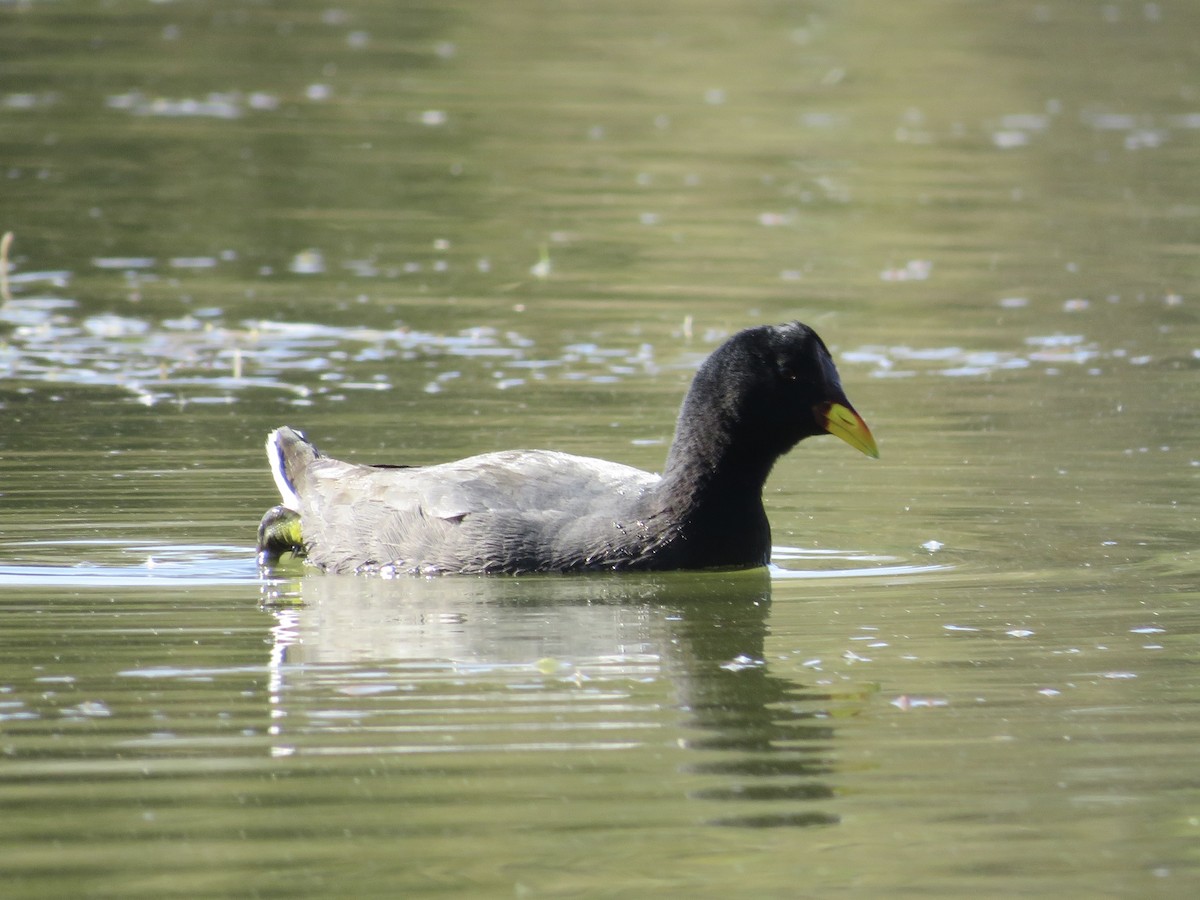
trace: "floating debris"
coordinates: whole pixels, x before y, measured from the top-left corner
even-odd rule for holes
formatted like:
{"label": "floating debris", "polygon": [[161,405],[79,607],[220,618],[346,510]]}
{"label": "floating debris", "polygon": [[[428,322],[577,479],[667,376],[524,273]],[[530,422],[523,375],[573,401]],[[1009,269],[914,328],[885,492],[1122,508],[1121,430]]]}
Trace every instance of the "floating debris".
{"label": "floating debris", "polygon": [[154,268],[157,262],[154,257],[98,257],[91,260],[94,267],[102,269],[131,270],[149,269]]}
{"label": "floating debris", "polygon": [[927,280],[930,276],[933,264],[927,260],[910,260],[903,267],[886,269],[881,272],[882,280],[892,282],[917,281]]}
{"label": "floating debris", "polygon": [[530,274],[539,279],[547,279],[553,270],[548,248],[544,243],[539,248],[539,260],[530,269]]}
{"label": "floating debris", "polygon": [[9,283],[9,266],[8,257],[14,234],[10,231],[4,233],[0,240],[0,302],[8,302],[12,300]]}
{"label": "floating debris", "polygon": [[309,275],[325,273],[326,269],[324,257],[320,250],[313,249],[307,249],[296,254],[288,265],[288,271],[297,274]]}
{"label": "floating debris", "polygon": [[260,93],[252,94],[256,101],[254,105],[247,103],[247,97],[240,92],[210,92],[202,98],[179,98],[149,97],[138,90],[125,93],[110,95],[105,98],[105,106],[110,109],[125,111],[138,116],[150,116],[174,118],[183,117],[194,117],[228,119],[236,119],[242,116],[246,108],[265,109],[261,98],[268,96]]}
{"label": "floating debris", "polygon": [[908,695],[902,695],[890,701],[891,705],[902,711],[910,711],[915,709],[934,708],[940,708],[949,706],[949,701],[943,698],[919,697],[915,697]]}

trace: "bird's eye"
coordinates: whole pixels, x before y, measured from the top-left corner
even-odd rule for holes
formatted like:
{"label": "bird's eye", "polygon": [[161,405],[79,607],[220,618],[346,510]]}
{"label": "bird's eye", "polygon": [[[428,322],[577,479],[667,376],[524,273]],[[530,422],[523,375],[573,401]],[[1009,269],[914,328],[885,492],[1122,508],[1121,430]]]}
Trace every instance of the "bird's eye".
{"label": "bird's eye", "polygon": [[783,380],[793,382],[797,380],[797,375],[794,369],[789,366],[785,366],[780,369],[780,375]]}

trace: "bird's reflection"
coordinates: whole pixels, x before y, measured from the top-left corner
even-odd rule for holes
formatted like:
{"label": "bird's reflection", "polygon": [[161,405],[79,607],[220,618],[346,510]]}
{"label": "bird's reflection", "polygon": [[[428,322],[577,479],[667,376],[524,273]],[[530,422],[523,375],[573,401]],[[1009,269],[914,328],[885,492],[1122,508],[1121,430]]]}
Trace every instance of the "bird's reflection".
{"label": "bird's reflection", "polygon": [[[622,684],[653,687],[653,702],[635,715],[626,703],[607,726],[611,733],[628,735],[630,715],[641,716],[638,728],[678,728],[680,752],[665,775],[689,779],[688,795],[706,801],[737,801],[738,813],[714,819],[722,824],[749,826],[830,824],[836,818],[809,808],[797,813],[795,802],[830,798],[828,758],[835,731],[822,713],[828,697],[771,673],[764,651],[771,594],[769,574],[760,570],[723,574],[666,574],[607,577],[372,579],[311,575],[273,586],[265,604],[275,617],[272,681],[277,752],[337,754],[338,744],[370,732],[374,752],[389,752],[378,742],[381,732],[397,742],[430,740],[428,716],[419,735],[405,733],[404,724],[378,729],[379,716],[394,723],[398,703],[437,693],[447,730],[440,745],[405,745],[403,752],[444,750],[463,711],[444,695],[447,684],[470,687],[476,717],[483,702],[492,715],[502,715],[512,693],[487,694],[501,682],[508,690],[533,677],[572,687],[592,687],[588,717],[596,717],[595,687]],[[316,716],[336,717],[337,730],[312,726]],[[370,707],[387,696],[386,711]]]}

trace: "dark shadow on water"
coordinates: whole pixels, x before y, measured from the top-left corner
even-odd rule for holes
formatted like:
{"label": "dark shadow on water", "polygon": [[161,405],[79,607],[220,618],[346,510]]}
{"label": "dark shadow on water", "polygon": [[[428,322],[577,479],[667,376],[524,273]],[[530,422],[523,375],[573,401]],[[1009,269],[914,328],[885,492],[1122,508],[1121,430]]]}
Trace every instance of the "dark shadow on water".
{"label": "dark shadow on water", "polygon": [[[728,803],[729,814],[700,813],[711,824],[759,828],[835,824],[837,815],[795,807],[830,800],[831,751],[837,731],[825,715],[829,695],[772,674],[763,653],[771,602],[770,573],[754,572],[581,577],[374,579],[311,575],[264,589],[264,605],[276,618],[273,664],[278,754],[353,752],[357,740],[405,754],[478,749],[471,735],[455,733],[456,723],[466,717],[499,719],[500,734],[530,733],[530,724],[503,718],[515,691],[533,715],[536,734],[539,698],[549,696],[567,726],[579,718],[612,717],[603,727],[574,735],[591,749],[634,751],[663,740],[664,728],[677,734],[662,780],[681,778],[705,785],[686,794],[703,808]],[[465,709],[446,703],[444,719],[421,720],[447,725],[438,743],[395,720],[397,698],[424,713],[448,691],[470,697]],[[330,743],[310,725],[316,712],[338,718],[342,732]],[[385,713],[348,702],[339,714],[339,698],[368,696],[374,691],[390,699]],[[392,724],[366,738],[381,720]],[[635,693],[643,707],[630,713]]]}

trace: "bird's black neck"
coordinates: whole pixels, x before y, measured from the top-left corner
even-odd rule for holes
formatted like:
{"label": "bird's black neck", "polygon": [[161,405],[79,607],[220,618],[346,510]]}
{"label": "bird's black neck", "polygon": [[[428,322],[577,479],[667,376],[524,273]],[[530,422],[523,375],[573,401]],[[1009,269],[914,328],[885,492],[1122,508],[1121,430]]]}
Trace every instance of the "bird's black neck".
{"label": "bird's black neck", "polygon": [[723,409],[705,408],[686,400],[655,498],[656,511],[678,523],[678,544],[693,566],[752,566],[764,563],[770,551],[770,529],[761,500],[764,484],[775,460],[753,441],[733,437],[744,432],[726,419]]}

